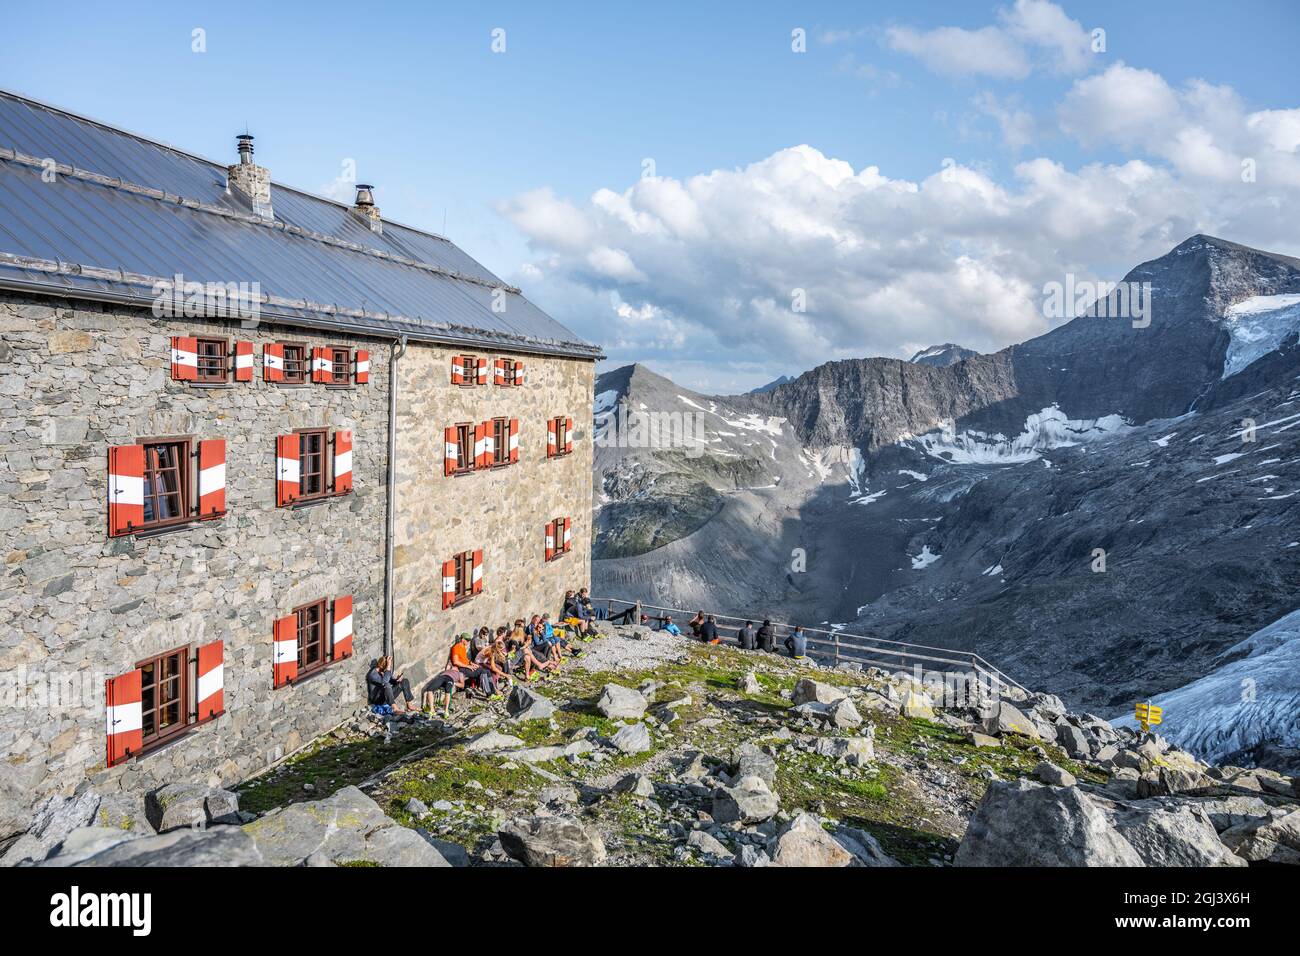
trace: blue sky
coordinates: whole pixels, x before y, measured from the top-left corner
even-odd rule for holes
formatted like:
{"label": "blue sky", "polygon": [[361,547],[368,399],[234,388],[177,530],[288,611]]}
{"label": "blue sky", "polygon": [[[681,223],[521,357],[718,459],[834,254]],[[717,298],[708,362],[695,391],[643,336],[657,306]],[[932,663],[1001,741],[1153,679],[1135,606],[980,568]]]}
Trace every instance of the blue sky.
{"label": "blue sky", "polygon": [[[391,218],[445,233],[572,328],[605,344],[615,362],[638,359],[704,392],[738,389],[833,358],[906,352],[942,338],[989,350],[1046,330],[1034,304],[1038,285],[1067,271],[1109,278],[1200,230],[1297,254],[1280,219],[1295,220],[1296,50],[1300,45],[1300,11],[1292,3],[1008,3],[486,4],[147,4],[10,5],[0,76],[2,86],[218,159],[233,159],[233,136],[247,125],[276,180],[318,192],[329,190],[349,157]],[[1105,51],[1079,54],[1071,21],[1082,35],[1105,29]],[[1247,191],[1232,180],[1242,158],[1258,160],[1260,175]],[[793,289],[805,289],[808,311],[789,314]],[[790,49],[795,27],[807,31],[807,52]],[[936,178],[947,157],[960,174],[944,184]],[[493,29],[505,29],[505,53],[491,52]],[[203,29],[206,52],[191,51],[194,29]]]}

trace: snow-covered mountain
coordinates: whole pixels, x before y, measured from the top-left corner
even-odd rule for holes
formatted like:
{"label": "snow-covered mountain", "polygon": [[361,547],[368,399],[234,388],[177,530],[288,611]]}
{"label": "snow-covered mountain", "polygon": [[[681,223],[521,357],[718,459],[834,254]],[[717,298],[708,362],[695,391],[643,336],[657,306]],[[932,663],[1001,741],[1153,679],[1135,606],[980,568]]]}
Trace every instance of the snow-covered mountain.
{"label": "snow-covered mountain", "polygon": [[1151,285],[1150,323],[1086,315],[1026,343],[942,367],[878,358],[826,363],[760,395],[699,396],[637,366],[602,374],[596,391],[606,419],[616,403],[644,412],[690,413],[699,438],[691,447],[597,447],[598,526],[594,580],[599,593],[682,607],[793,617],[810,625],[849,625],[885,637],[978,651],[1027,684],[1051,688],[1073,704],[1115,717],[1141,699],[1188,685],[1224,663],[1224,653],[1300,604],[1300,472],[1300,358],[1292,297],[1300,296],[1300,261],[1197,235],[1125,277]]}

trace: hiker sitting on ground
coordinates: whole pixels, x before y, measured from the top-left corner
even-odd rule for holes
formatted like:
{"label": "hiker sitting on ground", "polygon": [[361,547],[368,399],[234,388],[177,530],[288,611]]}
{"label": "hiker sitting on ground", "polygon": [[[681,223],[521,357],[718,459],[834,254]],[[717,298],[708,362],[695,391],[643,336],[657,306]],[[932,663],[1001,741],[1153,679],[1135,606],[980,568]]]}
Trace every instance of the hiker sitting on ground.
{"label": "hiker sitting on ground", "polygon": [[548,669],[553,670],[559,667],[560,659],[558,647],[548,635],[548,628],[543,622],[541,616],[535,614],[527,629],[530,636],[530,644],[532,653],[535,659]]}
{"label": "hiker sitting on ground", "polygon": [[705,621],[699,626],[699,636],[703,643],[716,645],[720,643],[720,639],[716,622],[716,615],[709,615]]}
{"label": "hiker sitting on ground", "polygon": [[484,696],[490,696],[492,691],[489,671],[472,663],[469,654],[470,637],[468,633],[460,633],[449,651],[448,665],[459,670],[463,677],[466,690],[474,689]]}
{"label": "hiker sitting on ground", "polygon": [[693,637],[700,637],[703,625],[706,621],[706,617],[703,610],[699,610],[694,617],[689,620],[687,625],[690,629]]}
{"label": "hiker sitting on ground", "polygon": [[582,653],[577,647],[572,646],[564,636],[563,630],[550,622],[550,614],[545,612],[542,616],[542,626],[548,641],[555,650],[555,656],[557,660],[561,659],[564,652],[568,651],[576,657]]}
{"label": "hiker sitting on ground", "polygon": [[507,656],[505,648],[505,627],[499,627],[495,639],[476,657],[476,664],[489,672],[493,686],[492,695],[509,687],[510,679],[507,669]]}
{"label": "hiker sitting on ground", "polygon": [[409,712],[413,710],[411,706],[414,698],[409,681],[400,674],[394,675],[391,670],[390,659],[386,656],[381,656],[367,675],[368,699],[371,705],[386,705],[392,710],[399,694],[404,698],[403,712]]}
{"label": "hiker sitting on ground", "polygon": [[440,693],[444,694],[443,707],[443,718],[448,717],[452,698],[454,691],[464,687],[464,677],[459,668],[449,665],[446,670],[432,678],[422,691],[422,709],[426,712],[430,712],[434,709],[436,695]]}
{"label": "hiker sitting on ground", "polygon": [[471,641],[469,651],[469,655],[471,659],[475,660],[491,645],[491,633],[488,627],[484,626],[479,628]]}
{"label": "hiker sitting on ground", "polygon": [[507,640],[507,646],[513,655],[511,659],[512,671],[517,674],[521,672],[525,681],[531,680],[534,673],[553,669],[546,657],[536,656],[523,619],[516,619],[513,630]]}
{"label": "hiker sitting on ground", "polygon": [[588,619],[593,620],[605,620],[607,616],[605,608],[601,608],[594,606],[590,598],[588,588],[584,587],[579,589],[578,596],[579,602],[588,613]]}
{"label": "hiker sitting on ground", "polygon": [[670,615],[665,615],[661,620],[660,630],[664,631],[672,635],[677,636],[681,634],[680,628],[674,624]]}
{"label": "hiker sitting on ground", "polygon": [[740,648],[744,650],[754,650],[756,646],[756,637],[752,621],[746,621],[744,625],[737,633],[737,640]]}
{"label": "hiker sitting on ground", "polygon": [[566,592],[563,609],[560,617],[561,621],[571,626],[579,636],[590,636],[594,631],[594,627],[591,623],[589,614],[579,601],[575,591],[570,590]]}
{"label": "hiker sitting on ground", "polygon": [[807,642],[807,637],[802,626],[796,626],[794,632],[785,639],[784,644],[790,656],[795,659],[802,659],[806,656]]}
{"label": "hiker sitting on ground", "polygon": [[774,652],[775,631],[770,620],[766,618],[758,631],[756,637],[758,649],[768,652]]}

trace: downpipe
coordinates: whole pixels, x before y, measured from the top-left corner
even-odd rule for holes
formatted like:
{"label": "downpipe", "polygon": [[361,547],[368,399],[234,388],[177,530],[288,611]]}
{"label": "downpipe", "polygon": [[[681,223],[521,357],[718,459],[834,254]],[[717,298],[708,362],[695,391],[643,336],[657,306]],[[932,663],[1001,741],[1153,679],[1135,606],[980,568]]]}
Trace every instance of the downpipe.
{"label": "downpipe", "polygon": [[389,405],[388,412],[387,451],[384,595],[384,619],[383,652],[390,660],[390,667],[395,666],[393,613],[394,601],[393,574],[396,478],[396,424],[398,385],[397,362],[407,351],[408,339],[404,336],[395,342],[390,352],[388,376]]}

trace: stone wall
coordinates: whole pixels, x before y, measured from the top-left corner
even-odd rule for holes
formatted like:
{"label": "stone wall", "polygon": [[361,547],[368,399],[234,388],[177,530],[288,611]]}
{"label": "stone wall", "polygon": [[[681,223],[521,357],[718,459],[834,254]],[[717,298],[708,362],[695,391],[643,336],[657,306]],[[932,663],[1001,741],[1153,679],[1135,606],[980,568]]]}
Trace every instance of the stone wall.
{"label": "stone wall", "polygon": [[[566,589],[587,586],[590,578],[592,452],[591,427],[595,364],[590,361],[413,345],[399,363],[394,643],[399,668],[419,681],[442,668],[453,634],[548,611],[557,616]],[[459,422],[481,422],[496,417],[520,419],[519,462],[508,466],[451,477],[443,476],[444,429]],[[479,548],[483,549],[484,591],[459,606],[443,611],[441,603],[442,564],[456,553]],[[488,360],[489,384],[467,388],[451,384],[451,358],[465,351]],[[546,459],[547,420],[561,415],[574,418],[573,453],[560,458]],[[545,561],[544,529],[547,522],[563,515],[571,518],[572,551],[550,562]],[[492,361],[498,357],[515,357],[524,361],[525,385],[503,388],[492,383]]]}
{"label": "stone wall", "polygon": [[[30,806],[53,792],[69,792],[89,775],[98,789],[141,791],[178,779],[233,784],[336,724],[362,699],[364,671],[382,642],[388,346],[382,342],[220,322],[158,320],[145,312],[0,294],[0,529],[4,566],[0,587],[0,835],[25,826]],[[106,448],[156,434],[227,439],[227,516],[153,538],[108,538],[106,531]],[[106,770],[103,683],[152,654],[221,638],[225,641],[225,715],[161,749]],[[355,656],[295,686],[272,690],[272,622],[305,602],[351,593],[354,597]],[[354,429],[354,493],[293,511],[274,507],[275,435],[310,426]],[[370,383],[347,389],[275,386],[262,380],[262,345],[280,339],[368,348],[371,353]],[[207,389],[170,380],[170,335],[221,334],[255,343],[254,381]],[[417,528],[441,523],[426,506]],[[458,543],[438,528],[443,544]],[[573,472],[579,457],[559,467]]]}

